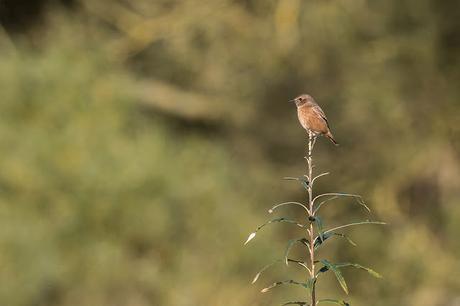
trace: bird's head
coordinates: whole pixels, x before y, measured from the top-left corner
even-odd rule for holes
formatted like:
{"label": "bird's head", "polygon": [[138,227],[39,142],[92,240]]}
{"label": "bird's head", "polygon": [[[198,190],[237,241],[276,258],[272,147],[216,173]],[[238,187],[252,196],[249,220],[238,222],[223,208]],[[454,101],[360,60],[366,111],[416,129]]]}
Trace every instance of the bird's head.
{"label": "bird's head", "polygon": [[289,101],[295,103],[297,107],[299,107],[310,101],[312,101],[312,97],[311,96],[306,94],[303,94],[299,96],[292,100]]}

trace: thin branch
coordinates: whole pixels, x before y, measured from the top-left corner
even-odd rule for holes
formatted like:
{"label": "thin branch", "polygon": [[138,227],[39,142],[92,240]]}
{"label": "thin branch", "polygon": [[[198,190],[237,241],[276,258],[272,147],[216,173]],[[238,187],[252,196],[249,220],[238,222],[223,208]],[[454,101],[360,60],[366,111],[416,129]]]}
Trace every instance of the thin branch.
{"label": "thin branch", "polygon": [[311,146],[311,150],[313,150],[315,144],[317,139],[317,136],[313,136],[313,141]]}

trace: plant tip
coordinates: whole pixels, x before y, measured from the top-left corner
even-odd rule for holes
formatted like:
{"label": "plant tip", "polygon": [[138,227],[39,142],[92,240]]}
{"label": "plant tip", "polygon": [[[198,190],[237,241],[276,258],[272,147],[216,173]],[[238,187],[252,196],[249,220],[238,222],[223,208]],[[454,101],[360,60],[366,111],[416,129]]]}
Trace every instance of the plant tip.
{"label": "plant tip", "polygon": [[251,241],[256,235],[256,233],[254,232],[250,234],[247,239],[245,243],[243,244],[245,245]]}
{"label": "plant tip", "polygon": [[258,273],[254,278],[252,282],[253,285],[258,279],[260,275],[260,273]]}

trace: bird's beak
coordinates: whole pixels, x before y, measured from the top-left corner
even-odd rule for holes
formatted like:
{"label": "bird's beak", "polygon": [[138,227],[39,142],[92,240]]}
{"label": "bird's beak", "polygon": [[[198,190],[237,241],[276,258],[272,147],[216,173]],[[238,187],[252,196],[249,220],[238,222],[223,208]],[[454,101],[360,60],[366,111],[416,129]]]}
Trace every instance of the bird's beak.
{"label": "bird's beak", "polygon": [[291,99],[293,100],[289,100],[288,102],[295,102],[295,99]]}

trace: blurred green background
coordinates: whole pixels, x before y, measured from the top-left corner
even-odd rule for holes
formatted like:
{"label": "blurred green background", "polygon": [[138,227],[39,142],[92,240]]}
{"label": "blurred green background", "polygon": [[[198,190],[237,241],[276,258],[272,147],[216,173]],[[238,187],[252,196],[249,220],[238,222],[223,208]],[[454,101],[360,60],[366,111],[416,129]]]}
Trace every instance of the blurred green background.
{"label": "blurred green background", "polygon": [[[316,171],[332,173],[318,181],[316,192],[339,191],[361,194],[373,211],[371,218],[389,222],[386,227],[370,226],[346,230],[359,247],[352,247],[340,240],[330,242],[321,255],[332,261],[355,261],[383,273],[384,280],[373,279],[361,271],[345,270],[351,294],[346,298],[331,275],[324,276],[318,287],[320,297],[343,297],[354,305],[395,306],[403,305],[460,306],[460,55],[460,2],[453,0],[351,0],[230,0],[196,1],[104,0],[28,1],[0,0],[0,306],[40,306],[69,305],[120,306],[168,305],[199,306],[277,305],[288,300],[303,300],[306,290],[286,287],[261,294],[260,289],[278,279],[304,279],[303,271],[281,265],[263,275],[255,285],[249,285],[258,269],[283,255],[287,239],[297,238],[301,233],[290,225],[278,224],[263,229],[247,247],[242,245],[248,234],[271,216],[266,209],[286,200],[304,201],[306,196],[300,186],[280,179],[305,173],[305,133],[298,124],[294,106],[286,101],[303,92],[313,95],[329,117],[339,148],[320,138],[315,149]],[[368,217],[358,208],[343,200],[324,209],[325,227]],[[302,217],[300,209],[287,208],[273,214],[278,216]]]}

